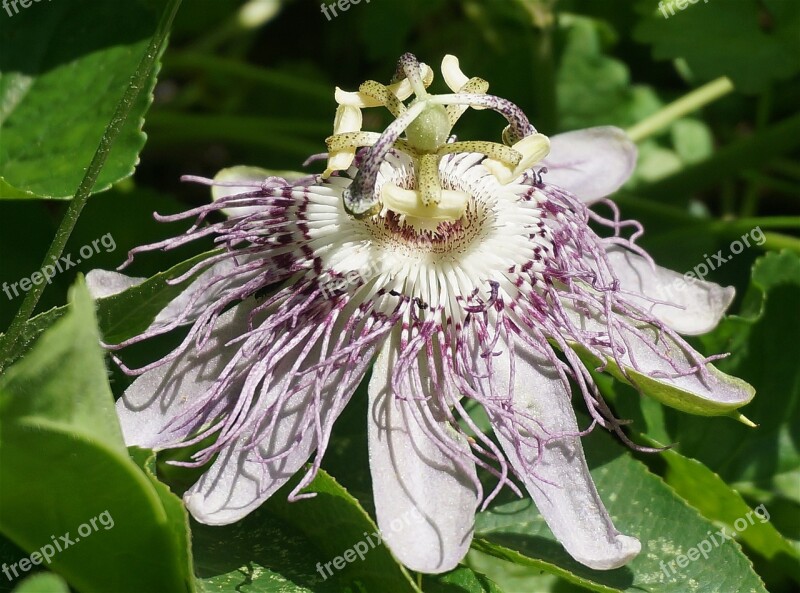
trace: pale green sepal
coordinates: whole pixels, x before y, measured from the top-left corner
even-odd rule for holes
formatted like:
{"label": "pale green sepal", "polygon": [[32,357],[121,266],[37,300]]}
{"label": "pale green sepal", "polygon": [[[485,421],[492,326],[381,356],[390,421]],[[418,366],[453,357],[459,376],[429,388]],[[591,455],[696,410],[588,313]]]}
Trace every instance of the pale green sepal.
{"label": "pale green sepal", "polygon": [[652,398],[667,406],[692,414],[706,416],[729,416],[749,426],[756,426],[735,410],[750,402],[755,394],[755,389],[745,381],[726,374],[709,364],[707,368],[713,378],[729,387],[733,391],[739,391],[740,397],[726,401],[713,400],[669,383],[668,380],[647,376],[625,365],[624,373],[613,359],[601,360],[581,344],[568,343],[587,366],[593,369],[605,365],[605,370],[617,379],[631,385],[644,395]]}

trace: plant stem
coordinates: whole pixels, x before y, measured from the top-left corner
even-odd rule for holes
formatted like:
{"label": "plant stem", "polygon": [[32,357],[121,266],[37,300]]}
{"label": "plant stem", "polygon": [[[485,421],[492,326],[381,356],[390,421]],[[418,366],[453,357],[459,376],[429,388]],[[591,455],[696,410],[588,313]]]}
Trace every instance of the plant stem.
{"label": "plant stem", "polygon": [[[762,185],[758,180],[753,179],[749,179],[746,191],[742,201],[740,215],[744,217],[756,215],[758,209],[759,195]],[[767,88],[764,93],[760,96],[757,104],[755,122],[755,129],[756,133],[760,133],[768,124],[769,120],[769,114],[772,102],[772,94],[770,88]]]}
{"label": "plant stem", "polygon": [[796,179],[800,180],[800,164],[794,162],[788,159],[779,159],[772,163],[770,166],[774,171]]}
{"label": "plant stem", "polygon": [[778,251],[784,249],[788,249],[800,254],[800,238],[777,233],[767,232],[764,233],[765,241],[762,245],[762,248],[767,250]]}
{"label": "plant stem", "polygon": [[297,133],[305,132],[318,139],[330,133],[330,126],[328,122],[286,118],[274,118],[220,115],[201,115],[155,110],[148,116],[148,131],[159,129],[169,132],[152,135],[161,144],[193,142],[199,140],[229,141],[247,145],[265,147],[287,153],[299,155],[304,159],[311,154],[325,151],[325,146],[322,142],[298,137]]}
{"label": "plant stem", "polygon": [[788,153],[800,145],[800,114],[796,114],[765,129],[761,132],[728,145],[719,150],[710,158],[689,167],[676,174],[647,186],[637,188],[637,194],[659,201],[667,201],[677,204],[685,204],[695,192],[717,185],[723,180],[738,177],[744,169],[755,169],[773,161],[777,156]]}
{"label": "plant stem", "polygon": [[169,56],[165,59],[164,64],[165,69],[170,69],[188,71],[202,71],[252,82],[277,91],[296,93],[333,104],[333,94],[327,86],[285,73],[255,66],[233,60],[190,51],[184,51]]}
{"label": "plant stem", "polygon": [[[625,210],[632,210],[656,215],[662,220],[668,220],[680,225],[700,225],[708,232],[729,237],[734,237],[739,234],[747,233],[756,228],[769,229],[800,229],[800,217],[778,216],[766,217],[741,218],[729,220],[714,220],[698,218],[681,209],[671,206],[633,197],[625,193],[615,196],[614,201]],[[796,249],[800,243],[800,239],[786,235],[771,233],[764,233],[772,238],[772,242],[764,245],[779,245]]]}
{"label": "plant stem", "polygon": [[789,181],[772,177],[764,174],[752,171],[747,171],[742,173],[741,177],[745,179],[759,184],[761,187],[785,194],[796,199],[800,197],[800,184],[796,181]]}
{"label": "plant stem", "polygon": [[[89,197],[99,175],[107,159],[112,146],[154,67],[163,48],[180,4],[182,0],[169,0],[151,41],[138,65],[129,85],[118,104],[84,176],[68,206],[53,240],[44,258],[42,267],[59,258]],[[47,284],[42,283],[33,286],[27,294],[9,327],[0,346],[0,372],[16,346],[25,324],[33,312]]]}
{"label": "plant stem", "polygon": [[660,131],[674,121],[706,105],[731,92],[734,88],[733,84],[728,77],[720,77],[687,94],[666,106],[651,116],[636,124],[627,130],[627,133],[634,142],[638,142]]}
{"label": "plant stem", "polygon": [[727,221],[721,221],[715,222],[712,226],[713,229],[723,229],[727,230],[736,229],[749,230],[758,227],[771,228],[775,229],[779,228],[790,229],[800,229],[800,217],[778,216],[773,217],[763,217],[743,218]]}
{"label": "plant stem", "polygon": [[545,2],[523,3],[531,15],[534,27],[533,38],[533,70],[534,74],[532,92],[535,101],[537,125],[546,133],[551,134],[556,132],[558,124],[558,109],[556,93],[557,86],[554,45],[554,32],[555,21],[554,2],[546,1]]}

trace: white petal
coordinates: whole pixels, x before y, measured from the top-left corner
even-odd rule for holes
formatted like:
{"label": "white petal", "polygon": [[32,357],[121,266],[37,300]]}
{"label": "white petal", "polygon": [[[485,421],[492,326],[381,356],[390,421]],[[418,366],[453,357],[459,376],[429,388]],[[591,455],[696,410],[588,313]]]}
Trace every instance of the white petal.
{"label": "white petal", "polygon": [[[489,412],[498,438],[514,468],[524,479],[527,489],[552,532],[574,559],[591,568],[604,571],[622,566],[639,554],[641,546],[638,540],[616,530],[594,485],[585,460],[580,437],[559,435],[574,435],[579,431],[568,391],[553,368],[545,362],[519,347],[515,353],[513,384],[511,380],[511,358],[507,348],[501,355],[493,357],[494,377],[491,393],[496,397],[507,397],[511,394],[514,409],[533,418],[535,423],[520,417],[528,432],[542,439],[553,438],[543,445],[540,455],[534,437],[520,438],[519,428],[502,421],[498,414]],[[526,465],[533,468],[533,475],[525,470]]]}
{"label": "white petal", "polygon": [[[248,257],[239,257],[235,259],[227,258],[217,262],[202,272],[176,297],[158,314],[148,329],[155,330],[165,327],[174,322],[177,317],[182,316],[181,325],[193,322],[202,312],[229,292],[235,290],[256,275],[259,271],[253,271],[246,274],[241,273],[232,275],[234,269],[247,263]],[[208,285],[217,275],[220,280]]]}
{"label": "white petal", "polygon": [[468,453],[469,445],[446,423],[430,426],[434,420],[425,418],[420,406],[429,406],[429,400],[409,401],[399,399],[389,390],[389,378],[397,351],[390,341],[384,346],[374,366],[369,388],[369,437],[370,465],[378,524],[391,551],[403,564],[416,571],[428,573],[440,573],[454,568],[466,554],[472,539],[475,513],[478,501],[474,463],[469,458],[457,463],[442,451],[427,433],[433,430],[444,430],[452,439],[452,447]]}
{"label": "white petal", "polygon": [[[241,165],[220,170],[214,177],[214,183],[242,183],[242,185],[235,186],[231,185],[213,185],[211,189],[212,199],[216,201],[224,197],[256,191],[266,179],[272,175],[270,171],[256,167]],[[222,212],[229,217],[243,217],[258,210],[259,207],[247,206],[245,207],[223,208]]]}
{"label": "white petal", "polygon": [[[158,313],[146,331],[157,330],[167,327],[180,315],[185,314],[181,324],[184,325],[193,322],[208,306],[217,301],[228,292],[237,288],[258,272],[237,275],[234,281],[225,279],[208,287],[207,283],[216,276],[223,276],[230,273],[236,267],[242,265],[248,260],[240,257],[238,261],[227,259],[218,262],[198,275],[194,280]],[[144,282],[147,278],[130,277],[116,272],[96,269],[89,272],[86,277],[87,286],[93,298],[104,298],[115,295]]]}
{"label": "white petal", "polygon": [[145,278],[131,277],[125,275],[117,272],[98,269],[93,269],[86,276],[86,284],[91,296],[95,299],[104,298],[118,294],[132,287],[140,284],[146,280]]}
{"label": "white petal", "polygon": [[[309,415],[315,415],[315,405],[320,404],[319,416],[323,430],[329,430],[364,375],[374,353],[374,349],[365,351],[355,364],[337,369],[328,376],[319,393],[315,393],[313,384],[298,390],[280,410],[275,429],[268,434],[257,434],[258,447],[245,449],[250,442],[254,425],[221,451],[207,472],[183,495],[187,508],[198,521],[211,525],[230,524],[242,518],[259,506],[290,479],[308,460],[319,444],[313,422],[308,426]],[[259,400],[251,412],[250,418],[297,385],[288,382],[292,367],[297,358],[297,349],[286,355],[271,373],[275,379],[267,391],[259,395]],[[318,349],[304,361],[299,372],[320,362],[321,357]],[[304,375],[303,379],[306,383],[310,376]],[[279,455],[278,459],[266,460]]]}
{"label": "white petal", "polygon": [[191,430],[212,419],[220,410],[209,410],[205,418],[197,417],[189,427],[168,426],[173,419],[205,393],[234,354],[235,349],[223,345],[246,329],[250,308],[241,305],[222,314],[205,347],[199,353],[191,348],[175,361],[162,365],[139,376],[126,390],[123,395],[115,404],[126,444],[159,450],[174,445],[182,440]]}
{"label": "white petal", "polygon": [[696,279],[688,283],[682,274],[659,266],[653,266],[644,258],[628,250],[615,246],[607,251],[610,263],[623,291],[635,292],[660,301],[667,301],[673,305],[654,304],[645,299],[625,295],[626,299],[652,312],[655,317],[677,332],[689,335],[696,335],[705,333],[715,328],[724,313],[730,305],[735,295],[735,289]]}
{"label": "white petal", "polygon": [[585,202],[590,203],[614,192],[625,183],[632,173],[636,163],[637,149],[635,145],[621,129],[610,126],[604,126],[569,132],[551,137],[550,154],[541,162],[548,170],[543,179],[546,183],[560,187],[570,192]]}

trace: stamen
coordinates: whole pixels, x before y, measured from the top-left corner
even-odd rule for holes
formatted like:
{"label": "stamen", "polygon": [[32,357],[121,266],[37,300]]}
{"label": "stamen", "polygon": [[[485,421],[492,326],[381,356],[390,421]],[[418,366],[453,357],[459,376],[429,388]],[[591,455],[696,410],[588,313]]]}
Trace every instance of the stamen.
{"label": "stamen", "polygon": [[360,131],[362,132],[350,132],[338,134],[328,137],[325,141],[329,152],[336,152],[345,150],[374,145],[380,137],[380,133],[374,132]]}
{"label": "stamen", "polygon": [[[362,116],[360,108],[346,105],[341,105],[337,108],[334,123],[334,135],[345,133],[359,132],[362,125]],[[339,170],[345,170],[350,167],[355,155],[355,147],[343,147],[339,150],[332,151],[329,147],[329,155],[327,167],[323,174],[323,178],[329,177],[332,172]]]}
{"label": "stamen", "polygon": [[[359,92],[347,92],[336,86],[335,93],[335,100],[340,105],[346,105],[361,108],[375,107],[382,106],[382,103],[374,98]],[[404,101],[410,97],[413,93],[413,89],[410,82],[404,78],[387,86],[388,88],[400,101]],[[431,68],[423,63],[421,64],[423,84],[428,87],[433,79],[433,72]]]}
{"label": "stamen", "polygon": [[[484,94],[488,92],[489,87],[489,83],[483,79],[478,77],[472,77],[456,92],[460,93],[477,94]],[[468,106],[460,105],[448,105],[446,109],[452,127],[456,124],[458,120],[468,108]],[[473,106],[473,108],[480,110],[487,108],[480,106]]]}
{"label": "stamen", "polygon": [[523,155],[513,148],[497,143],[485,141],[459,141],[445,144],[438,149],[437,154],[441,156],[445,154],[461,152],[469,152],[480,153],[497,160],[515,167],[522,160]]}
{"label": "stamen", "polygon": [[359,86],[359,92],[378,101],[380,105],[384,106],[391,112],[394,117],[399,117],[406,109],[405,105],[394,95],[388,87],[374,80],[367,80]]}
{"label": "stamen", "polygon": [[343,193],[343,203],[346,211],[356,218],[362,218],[376,214],[380,212],[381,206],[379,197],[375,195],[375,187],[379,170],[386,155],[403,132],[426,107],[426,103],[420,102],[411,106],[406,112],[389,124],[373,147],[369,151],[352,183]]}
{"label": "stamen", "polygon": [[523,156],[515,166],[507,162],[493,158],[486,159],[483,164],[503,185],[507,184],[520,176],[523,172],[536,164],[549,154],[550,148],[549,138],[543,134],[535,133],[521,140],[513,145],[513,149]]}
{"label": "stamen", "polygon": [[[384,206],[392,211],[421,221],[426,220],[438,222],[459,220],[464,214],[469,200],[469,195],[464,192],[449,190],[440,190],[439,199],[437,203],[424,204],[420,191],[404,189],[390,183],[382,185],[382,201]],[[418,221],[408,221],[413,224]]]}

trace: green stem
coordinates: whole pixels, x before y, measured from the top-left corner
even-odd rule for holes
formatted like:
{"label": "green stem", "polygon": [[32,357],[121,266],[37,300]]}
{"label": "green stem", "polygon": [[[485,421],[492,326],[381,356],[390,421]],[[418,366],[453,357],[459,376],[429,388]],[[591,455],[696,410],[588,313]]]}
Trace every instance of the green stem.
{"label": "green stem", "polygon": [[704,106],[733,91],[734,86],[728,77],[720,77],[687,94],[663,108],[656,113],[628,129],[627,133],[634,142],[638,142],[660,131],[674,121]]}
{"label": "green stem", "polygon": [[772,163],[770,166],[775,172],[800,180],[800,163],[797,163],[788,159],[779,159]]}
{"label": "green stem", "polygon": [[554,53],[554,43],[552,19],[542,23],[535,31],[533,40],[534,48],[533,56],[534,74],[533,86],[532,90],[536,106],[537,126],[547,133],[556,133],[558,122],[558,115],[556,91],[556,73]]}
{"label": "green stem", "polygon": [[[743,199],[740,211],[740,215],[744,217],[752,216],[757,213],[760,191],[763,185],[756,180],[750,179]],[[769,120],[769,115],[772,102],[772,95],[770,89],[768,88],[759,98],[756,109],[755,126],[756,133],[760,133],[768,124]]]}
{"label": "green stem", "polygon": [[297,137],[297,132],[305,132],[316,138],[324,137],[330,133],[330,123],[295,119],[218,115],[200,115],[160,111],[152,111],[147,120],[148,131],[165,130],[169,133],[153,134],[153,138],[163,145],[177,142],[182,143],[213,140],[218,141],[224,140],[254,146],[260,146],[305,157],[325,150],[325,145],[320,141],[314,141]]}
{"label": "green stem", "polygon": [[[73,198],[69,204],[53,240],[44,258],[42,267],[59,258],[90,195],[100,173],[105,164],[112,146],[126,120],[142,89],[146,87],[146,81],[152,71],[163,48],[180,4],[182,0],[170,0],[167,5],[151,41],[138,65],[129,85],[117,106],[113,115],[104,132],[99,145]],[[11,323],[0,346],[0,372],[16,346],[25,324],[33,312],[47,284],[42,283],[33,286],[26,296]]]}
{"label": "green stem", "polygon": [[724,229],[728,230],[735,229],[739,229],[747,231],[756,227],[771,228],[796,229],[800,229],[800,217],[778,216],[773,217],[763,217],[741,218],[730,220],[717,221],[712,225],[712,229]]}
{"label": "green stem", "polygon": [[788,249],[800,254],[800,238],[777,233],[768,232],[764,233],[765,241],[761,247],[767,250],[778,251],[784,249]]}
{"label": "green stem", "polygon": [[726,146],[719,150],[710,158],[655,183],[637,189],[638,194],[654,200],[671,202],[675,204],[685,204],[698,191],[718,185],[722,180],[739,177],[743,169],[756,169],[773,161],[777,156],[788,153],[800,145],[800,114],[796,114],[753,135]]}
{"label": "green stem", "polygon": [[788,181],[753,171],[747,171],[742,173],[741,177],[752,182],[758,183],[761,187],[785,194],[796,199],[800,196],[800,185],[795,181]]}
{"label": "green stem", "polygon": [[614,196],[614,201],[625,211],[641,212],[657,216],[660,220],[673,222],[677,224],[686,225],[696,224],[701,225],[710,232],[727,236],[748,232],[757,227],[764,229],[800,229],[800,217],[779,216],[771,217],[758,217],[711,221],[707,219],[698,218],[679,208],[634,197],[625,193]]}
{"label": "green stem", "polygon": [[333,94],[329,87],[292,75],[251,65],[235,60],[212,56],[196,52],[184,51],[179,53],[172,54],[165,59],[164,64],[165,69],[194,72],[202,71],[222,76],[231,77],[258,84],[266,88],[282,92],[290,92],[312,97],[329,103],[333,103]]}

